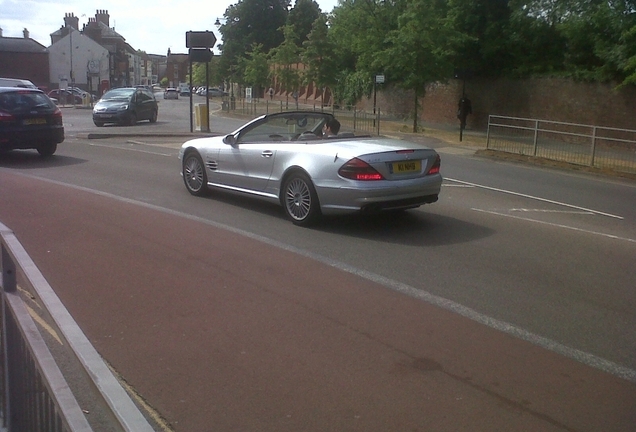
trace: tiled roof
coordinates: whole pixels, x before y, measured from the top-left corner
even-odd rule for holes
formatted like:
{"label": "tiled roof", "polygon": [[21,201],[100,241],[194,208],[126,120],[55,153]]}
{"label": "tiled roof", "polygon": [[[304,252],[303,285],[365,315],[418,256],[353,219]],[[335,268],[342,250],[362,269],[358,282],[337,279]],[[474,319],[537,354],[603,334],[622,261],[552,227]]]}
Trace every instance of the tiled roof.
{"label": "tiled roof", "polygon": [[3,52],[43,53],[47,53],[48,49],[44,46],[32,39],[27,38],[0,37],[0,51]]}

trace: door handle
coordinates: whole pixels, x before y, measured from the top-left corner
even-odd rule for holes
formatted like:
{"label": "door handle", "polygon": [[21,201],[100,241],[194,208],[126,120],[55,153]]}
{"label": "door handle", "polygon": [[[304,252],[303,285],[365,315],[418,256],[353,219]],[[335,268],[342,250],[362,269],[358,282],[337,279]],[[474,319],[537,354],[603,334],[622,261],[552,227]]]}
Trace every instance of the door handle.
{"label": "door handle", "polygon": [[273,151],[267,150],[266,150],[262,152],[261,156],[267,158],[269,158],[273,156]]}

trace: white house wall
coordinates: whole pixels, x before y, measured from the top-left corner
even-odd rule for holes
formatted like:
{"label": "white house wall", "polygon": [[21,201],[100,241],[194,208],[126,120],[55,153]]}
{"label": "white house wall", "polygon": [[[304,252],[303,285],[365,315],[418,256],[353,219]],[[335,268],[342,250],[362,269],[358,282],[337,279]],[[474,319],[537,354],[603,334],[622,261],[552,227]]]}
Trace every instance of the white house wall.
{"label": "white house wall", "polygon": [[[68,79],[68,85],[71,85],[70,73],[71,69],[71,51],[72,53],[72,67],[75,85],[87,89],[91,92],[97,93],[99,82],[103,80],[110,80],[109,71],[109,51],[86,36],[75,30],[49,47],[50,82],[53,88],[58,87],[62,79]],[[88,74],[91,69],[91,88],[88,89]]]}

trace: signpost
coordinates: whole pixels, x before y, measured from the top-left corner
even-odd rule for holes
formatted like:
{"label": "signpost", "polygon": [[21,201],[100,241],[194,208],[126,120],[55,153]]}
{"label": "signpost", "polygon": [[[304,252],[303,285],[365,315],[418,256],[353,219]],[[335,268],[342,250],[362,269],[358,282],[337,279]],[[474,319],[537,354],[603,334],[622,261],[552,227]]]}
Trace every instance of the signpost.
{"label": "signpost", "polygon": [[374,128],[376,125],[376,102],[377,88],[377,84],[383,84],[385,81],[385,76],[382,74],[378,75],[376,75],[374,81],[374,91],[373,106],[373,110],[374,118],[373,122]]}
{"label": "signpost", "polygon": [[192,82],[192,62],[206,63],[206,111],[205,116],[207,117],[205,122],[206,128],[206,132],[210,132],[209,121],[209,104],[208,89],[209,87],[208,64],[212,58],[211,48],[213,48],[216,42],[216,38],[212,31],[188,31],[186,34],[186,47],[189,48],[190,72],[190,80],[189,84],[190,90],[190,131],[193,132],[193,115]]}

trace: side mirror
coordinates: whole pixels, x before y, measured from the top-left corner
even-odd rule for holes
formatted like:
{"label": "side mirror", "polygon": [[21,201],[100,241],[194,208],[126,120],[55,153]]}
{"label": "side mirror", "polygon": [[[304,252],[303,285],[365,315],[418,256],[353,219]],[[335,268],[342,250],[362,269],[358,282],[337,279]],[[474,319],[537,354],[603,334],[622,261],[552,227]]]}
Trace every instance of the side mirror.
{"label": "side mirror", "polygon": [[228,134],[223,138],[223,142],[226,144],[233,146],[236,144],[236,139],[233,134]]}

